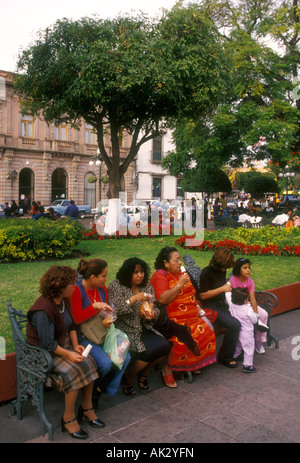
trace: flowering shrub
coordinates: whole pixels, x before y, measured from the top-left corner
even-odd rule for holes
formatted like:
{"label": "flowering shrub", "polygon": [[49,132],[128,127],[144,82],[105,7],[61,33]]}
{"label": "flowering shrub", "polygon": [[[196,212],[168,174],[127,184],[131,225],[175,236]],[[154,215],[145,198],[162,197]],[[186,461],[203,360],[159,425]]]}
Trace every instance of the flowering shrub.
{"label": "flowering shrub", "polygon": [[[300,228],[284,229],[267,226],[260,229],[228,229],[217,231],[205,231],[205,239],[200,246],[190,248],[200,251],[214,250],[220,247],[228,247],[233,253],[251,255],[300,256]],[[175,244],[183,247],[187,249],[189,248],[185,243],[186,239],[193,239],[195,235],[190,236],[184,235],[175,241]]]}
{"label": "flowering shrub", "polygon": [[63,219],[53,222],[48,219],[41,219],[37,221],[24,219],[15,219],[4,220],[0,223],[3,225],[0,231],[0,262],[23,261],[31,261],[40,258],[46,258],[51,257],[62,258],[71,254],[76,245],[81,241],[81,237],[82,225],[77,221],[72,221],[67,219]]}
{"label": "flowering shrub", "polygon": [[[147,237],[153,238],[156,236],[163,236],[163,232],[165,231],[167,236],[167,233],[171,229],[168,226],[168,230],[164,230],[160,223],[159,225],[158,230],[160,235],[155,235],[151,234],[151,224],[148,225],[148,233],[146,234],[138,233],[138,227],[137,229],[137,233],[132,233],[128,230],[126,235],[122,234],[120,235],[117,230],[115,235],[99,235],[96,228],[96,224],[93,224],[90,230],[82,230],[82,240],[92,240],[115,239],[133,239]],[[174,230],[172,226],[170,235],[173,235]]]}

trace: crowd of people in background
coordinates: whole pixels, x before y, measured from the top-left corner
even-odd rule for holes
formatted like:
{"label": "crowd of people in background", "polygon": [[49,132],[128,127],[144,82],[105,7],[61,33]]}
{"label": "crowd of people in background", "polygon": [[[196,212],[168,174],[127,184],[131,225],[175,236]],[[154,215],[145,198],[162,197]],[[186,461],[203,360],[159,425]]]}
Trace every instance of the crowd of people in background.
{"label": "crowd of people in background", "polygon": [[[261,200],[257,200],[248,194],[240,194],[232,198],[226,198],[226,196],[222,195],[214,200],[212,211],[212,215],[214,219],[222,220],[228,217],[241,224],[245,222],[258,223],[264,219],[268,219],[270,224],[291,227],[300,227],[300,219],[297,210],[288,197],[282,196],[272,196],[270,195]],[[298,196],[293,199],[300,199]]]}
{"label": "crowd of people in background", "polygon": [[[3,210],[4,212],[4,217],[8,219],[8,218],[21,217],[25,215],[30,215],[33,220],[38,220],[41,218],[46,218],[53,221],[57,220],[62,215],[56,211],[55,211],[53,207],[48,207],[46,211],[45,208],[41,203],[41,201],[31,201],[30,197],[25,196],[24,198],[20,200],[19,205],[17,204],[15,200],[11,200],[11,202],[5,202]],[[79,210],[77,206],[73,200],[70,200],[70,203],[66,210],[64,215],[69,217],[72,219],[79,217]]]}

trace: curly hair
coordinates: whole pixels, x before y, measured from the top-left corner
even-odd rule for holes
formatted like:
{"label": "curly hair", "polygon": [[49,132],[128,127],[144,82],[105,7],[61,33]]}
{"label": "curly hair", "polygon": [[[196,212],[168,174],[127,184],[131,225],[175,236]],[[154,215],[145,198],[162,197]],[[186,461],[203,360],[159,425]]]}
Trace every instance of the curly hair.
{"label": "curly hair", "polygon": [[170,262],[170,257],[173,252],[177,252],[177,250],[175,247],[171,247],[167,246],[163,248],[162,248],[157,257],[154,265],[157,271],[158,270],[162,269],[165,270],[165,266],[164,261]]}
{"label": "curly hair", "polygon": [[132,276],[134,272],[137,265],[141,266],[144,272],[144,278],[141,284],[142,287],[146,285],[149,281],[150,269],[146,262],[136,257],[132,257],[125,260],[116,275],[116,279],[120,282],[120,284],[129,288],[131,287]]}
{"label": "curly hair", "polygon": [[58,266],[54,265],[44,274],[40,280],[40,292],[44,297],[49,298],[56,298],[60,296],[66,287],[70,284],[75,283],[77,274],[75,270],[70,267],[66,266]]}
{"label": "curly hair", "polygon": [[108,265],[106,261],[101,259],[93,259],[89,260],[81,259],[78,265],[77,271],[85,280],[89,278],[93,275],[97,277],[99,275],[106,269]]}
{"label": "curly hair", "polygon": [[215,252],[209,263],[209,265],[215,269],[215,270],[219,270],[224,267],[225,269],[232,267],[234,264],[234,254],[229,250],[231,249],[223,248],[218,248]]}

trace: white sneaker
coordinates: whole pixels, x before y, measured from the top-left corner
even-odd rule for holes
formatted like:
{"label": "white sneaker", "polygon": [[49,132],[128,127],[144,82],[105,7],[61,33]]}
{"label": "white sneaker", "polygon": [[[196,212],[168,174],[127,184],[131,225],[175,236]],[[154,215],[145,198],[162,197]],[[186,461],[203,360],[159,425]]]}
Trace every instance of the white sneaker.
{"label": "white sneaker", "polygon": [[259,345],[261,346],[256,346],[255,350],[256,350],[257,353],[263,355],[261,354],[265,354],[265,350],[263,346],[264,345]]}

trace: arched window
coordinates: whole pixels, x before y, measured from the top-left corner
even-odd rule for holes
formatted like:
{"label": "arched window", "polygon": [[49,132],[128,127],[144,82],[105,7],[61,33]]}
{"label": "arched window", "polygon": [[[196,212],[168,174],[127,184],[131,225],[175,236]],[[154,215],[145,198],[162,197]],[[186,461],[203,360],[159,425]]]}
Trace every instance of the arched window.
{"label": "arched window", "polygon": [[34,198],[34,172],[29,168],[23,168],[19,174],[19,204],[22,205],[24,212],[31,209],[32,201]]}
{"label": "arched window", "polygon": [[58,168],[53,172],[52,176],[51,189],[51,202],[55,200],[56,199],[68,199],[68,177],[66,171],[62,168]]}

